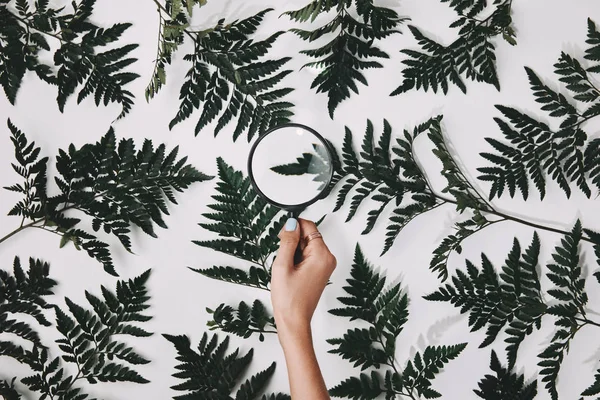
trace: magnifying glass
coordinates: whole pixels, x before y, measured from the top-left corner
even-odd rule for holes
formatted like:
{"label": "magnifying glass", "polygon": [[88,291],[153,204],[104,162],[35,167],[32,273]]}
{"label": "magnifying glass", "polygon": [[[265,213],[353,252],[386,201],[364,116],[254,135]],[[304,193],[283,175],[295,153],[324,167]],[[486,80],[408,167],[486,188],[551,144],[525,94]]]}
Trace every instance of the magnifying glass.
{"label": "magnifying glass", "polygon": [[248,171],[251,182],[256,192],[267,202],[288,212],[290,216],[296,218],[310,205],[328,195],[334,172],[333,151],[330,144],[317,132],[311,128],[301,124],[289,123],[274,127],[256,140],[251,149],[248,160]]}

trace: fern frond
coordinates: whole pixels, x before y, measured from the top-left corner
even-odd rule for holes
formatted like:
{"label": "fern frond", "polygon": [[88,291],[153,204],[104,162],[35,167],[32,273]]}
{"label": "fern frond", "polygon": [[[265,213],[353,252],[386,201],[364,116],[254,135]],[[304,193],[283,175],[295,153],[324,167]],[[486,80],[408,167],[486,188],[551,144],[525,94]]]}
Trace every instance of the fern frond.
{"label": "fern frond", "polygon": [[519,241],[514,239],[512,248],[499,275],[485,254],[482,254],[482,269],[480,270],[467,260],[467,273],[458,270],[452,280],[452,284],[446,284],[433,293],[424,297],[428,300],[449,302],[460,309],[461,313],[469,313],[469,325],[474,332],[486,326],[486,338],[479,347],[484,347],[493,343],[500,332],[504,329],[508,335],[506,339],[509,364],[509,369],[514,367],[519,346],[527,335],[532,333],[533,329],[540,328],[542,316],[549,311],[541,296],[539,279],[536,270],[540,248],[539,237],[535,233],[532,242],[523,254]]}
{"label": "fern frond", "polygon": [[469,1],[452,1],[451,5],[460,16],[450,27],[459,29],[459,37],[449,45],[445,46],[425,36],[417,27],[408,26],[423,51],[407,49],[400,51],[409,57],[402,62],[405,66],[402,72],[403,78],[403,83],[390,94],[394,96],[414,89],[427,91],[431,89],[436,93],[439,89],[446,95],[451,84],[456,85],[462,92],[466,93],[464,78],[493,85],[500,90],[496,67],[495,47],[491,39],[502,33],[503,38],[512,45],[516,44],[514,30],[512,26],[511,10],[512,2],[508,0],[494,2],[495,9],[486,19],[475,18],[486,7],[487,1]]}
{"label": "fern frond", "polygon": [[[131,44],[121,46],[102,52],[102,47],[118,42],[123,34],[132,24],[126,23],[117,23],[106,28],[99,27],[91,21],[93,2],[84,0],[61,8],[50,8],[47,1],[37,1],[30,9],[28,2],[24,2],[18,10],[20,15],[16,15],[5,3],[0,8],[3,24],[0,30],[0,44],[3,50],[0,60],[0,81],[10,102],[14,104],[24,73],[28,70],[36,72],[40,79],[58,87],[57,105],[62,113],[67,100],[82,84],[78,94],[78,103],[88,96],[93,94],[96,105],[114,103],[121,104],[122,110],[117,118],[121,118],[129,112],[133,104],[134,95],[123,87],[138,78],[138,74],[124,70],[128,66],[138,60],[128,55],[139,45]],[[46,39],[51,37],[60,39],[60,47],[54,52]],[[39,57],[43,52],[52,52],[53,65],[49,65],[44,62],[48,57]],[[58,68],[55,73],[52,67]]]}
{"label": "fern frond", "polygon": [[270,9],[266,9],[248,18],[225,25],[223,19],[213,28],[193,33],[183,27],[178,28],[194,38],[195,52],[184,57],[191,65],[180,91],[181,104],[178,112],[169,125],[170,129],[191,116],[195,109],[203,108],[195,128],[195,136],[211,122],[216,120],[217,124],[214,131],[215,136],[235,118],[237,122],[233,134],[234,141],[245,132],[248,141],[275,126],[289,122],[292,113],[293,104],[282,99],[294,89],[276,87],[291,71],[282,69],[291,58],[265,59],[266,55],[276,40],[283,32],[276,32],[264,40],[256,41],[248,37],[254,33]]}
{"label": "fern frond", "polygon": [[501,365],[495,351],[492,351],[491,356],[490,367],[495,375],[486,374],[478,384],[478,389],[474,390],[475,394],[479,397],[486,400],[533,400],[537,394],[537,380],[534,380],[529,383],[525,383],[524,375],[512,372]]}
{"label": "fern frond", "polygon": [[[357,84],[369,85],[362,72],[364,69],[383,68],[382,64],[374,59],[387,59],[389,55],[374,45],[375,40],[380,40],[399,32],[395,29],[408,19],[400,17],[394,10],[374,5],[373,0],[338,1],[324,0],[315,0],[301,9],[284,13],[296,22],[314,21],[319,14],[329,13],[334,8],[333,18],[326,24],[313,30],[294,29],[290,30],[305,41],[312,42],[323,37],[332,39],[321,47],[300,52],[318,60],[306,64],[304,67],[315,67],[321,69],[310,86],[319,93],[327,93],[329,114],[332,119],[336,109],[342,102],[351,97],[351,92],[360,93]],[[354,3],[357,13],[356,17],[350,10]]]}
{"label": "fern frond", "polygon": [[[53,307],[44,298],[53,294],[53,289],[58,283],[49,277],[49,264],[33,258],[29,258],[29,269],[25,272],[22,267],[19,257],[15,257],[13,264],[13,275],[4,270],[0,270],[0,336],[4,333],[14,335],[34,346],[42,346],[42,342],[35,328],[25,321],[18,320],[12,318],[21,315],[31,317],[41,326],[51,326],[44,312]],[[12,357],[23,362],[29,358],[29,351],[18,344],[3,341],[0,347],[0,355]]]}
{"label": "fern frond", "polygon": [[[478,179],[491,182],[490,199],[501,196],[507,187],[513,198],[518,187],[526,200],[529,192],[529,181],[533,182],[542,199],[545,195],[546,181],[549,177],[556,182],[569,198],[571,193],[571,183],[575,183],[579,189],[588,197],[592,196],[590,182],[600,189],[600,159],[598,155],[598,139],[588,141],[588,134],[581,128],[586,122],[600,115],[600,91],[590,79],[587,72],[600,72],[600,69],[592,67],[586,71],[578,60],[563,51],[555,66],[555,73],[571,94],[575,104],[564,96],[543,83],[532,69],[525,67],[533,93],[542,110],[548,112],[549,116],[561,119],[560,126],[556,131],[526,114],[509,107],[496,106],[510,120],[510,124],[499,118],[495,119],[505,137],[510,144],[486,137],[487,142],[497,151],[493,153],[481,153],[482,157],[491,162],[492,166],[477,169],[482,173]],[[594,59],[599,35],[592,20],[588,20],[588,44],[593,45],[586,50],[586,57]],[[578,110],[578,105],[586,105],[586,109]]]}
{"label": "fern frond", "polygon": [[352,132],[346,127],[342,158],[343,164],[340,169],[342,185],[336,204],[335,210],[339,210],[346,201],[350,192],[354,190],[356,194],[352,195],[347,221],[353,218],[363,202],[369,198],[379,204],[368,213],[367,224],[363,234],[370,233],[388,205],[393,202],[396,206],[389,219],[383,253],[387,252],[392,246],[401,230],[415,217],[434,208],[440,204],[431,190],[423,172],[414,158],[412,147],[414,139],[420,134],[439,126],[442,117],[435,117],[414,128],[413,133],[405,131],[403,138],[396,138],[396,146],[391,147],[392,129],[388,122],[384,119],[384,131],[378,143],[374,144],[374,128],[372,122],[368,121],[359,158],[352,146]]}
{"label": "fern frond", "polygon": [[110,250],[107,244],[96,235],[80,228],[78,218],[70,216],[79,212],[92,218],[92,229],[95,233],[101,230],[116,237],[127,251],[131,252],[130,225],[135,225],[151,236],[156,237],[155,225],[167,228],[162,215],[169,215],[168,203],[177,204],[175,192],[183,192],[194,183],[212,179],[186,163],[188,157],[178,158],[178,146],[167,153],[166,147],[162,144],[155,148],[150,140],[146,140],[141,149],[137,150],[132,139],[123,139],[118,143],[112,127],[97,143],[85,144],[80,149],[72,145],[66,150],[59,150],[56,162],[58,195],[48,197],[46,185],[46,158],[36,161],[41,149],[28,142],[24,134],[9,121],[17,162],[14,166],[15,171],[25,179],[24,183],[11,186],[6,189],[23,193],[26,198],[15,206],[9,215],[19,215],[32,221],[24,227],[32,226],[56,233],[61,236],[60,247],[72,242],[78,250],[82,249],[102,264],[107,272],[116,275]]}
{"label": "fern frond", "polygon": [[88,310],[65,298],[71,316],[59,308],[55,308],[56,314],[57,328],[63,337],[57,341],[61,350],[66,354],[62,357],[65,361],[75,363],[82,375],[90,382],[113,382],[117,381],[143,383],[149,382],[126,364],[134,365],[145,364],[149,362],[132,348],[117,340],[115,336],[124,335],[139,337],[146,337],[152,334],[129,322],[147,322],[151,317],[141,313],[149,307],[146,284],[150,274],[150,270],[130,281],[118,281],[115,293],[102,286],[103,299],[86,292],[86,297],[93,311]]}
{"label": "fern frond", "polygon": [[[184,335],[174,336],[163,333],[163,337],[174,345],[178,355],[176,359],[181,363],[175,367],[177,371],[173,376],[181,380],[181,383],[171,387],[173,390],[186,393],[173,397],[174,399],[181,400],[195,397],[200,398],[231,398],[234,387],[239,385],[243,372],[253,360],[253,349],[244,355],[240,355],[239,348],[228,355],[229,337],[220,342],[215,334],[211,338],[204,332],[197,351],[192,350],[189,338]],[[275,371],[275,362],[265,370],[258,373],[242,383],[237,392],[235,399],[255,400]],[[290,399],[285,395],[281,394],[263,395],[264,400],[279,400]]]}
{"label": "fern frond", "polygon": [[14,378],[9,382],[5,380],[0,380],[0,396],[2,396],[4,400],[20,400],[21,396],[14,387],[14,383],[16,379],[17,378]]}
{"label": "fern frond", "polygon": [[212,319],[207,324],[210,328],[210,330],[219,329],[227,333],[231,333],[244,338],[248,338],[257,332],[260,342],[264,341],[264,333],[276,333],[274,318],[270,315],[265,306],[260,300],[255,300],[251,306],[242,300],[238,305],[237,309],[225,304],[221,304],[214,310],[207,308],[208,313],[211,314]]}

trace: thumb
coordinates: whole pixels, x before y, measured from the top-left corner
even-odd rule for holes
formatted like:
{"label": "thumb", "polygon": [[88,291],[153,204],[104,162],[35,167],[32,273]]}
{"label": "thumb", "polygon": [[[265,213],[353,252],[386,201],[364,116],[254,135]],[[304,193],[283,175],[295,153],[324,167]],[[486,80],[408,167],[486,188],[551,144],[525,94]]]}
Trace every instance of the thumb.
{"label": "thumb", "polygon": [[289,218],[279,235],[280,241],[280,246],[274,261],[274,266],[289,268],[294,267],[294,255],[300,239],[300,228],[298,222],[295,218]]}

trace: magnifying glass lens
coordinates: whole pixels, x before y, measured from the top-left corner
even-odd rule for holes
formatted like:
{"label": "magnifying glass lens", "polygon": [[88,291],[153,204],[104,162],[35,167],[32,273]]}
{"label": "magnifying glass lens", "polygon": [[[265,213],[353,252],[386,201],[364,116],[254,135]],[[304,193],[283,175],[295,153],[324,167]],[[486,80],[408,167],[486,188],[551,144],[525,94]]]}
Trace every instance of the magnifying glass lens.
{"label": "magnifying glass lens", "polygon": [[315,201],[327,189],[333,173],[332,157],[323,140],[309,129],[301,126],[284,126],[267,133],[264,137],[260,138],[253,151],[249,163],[255,186],[270,202],[283,207],[301,205]]}

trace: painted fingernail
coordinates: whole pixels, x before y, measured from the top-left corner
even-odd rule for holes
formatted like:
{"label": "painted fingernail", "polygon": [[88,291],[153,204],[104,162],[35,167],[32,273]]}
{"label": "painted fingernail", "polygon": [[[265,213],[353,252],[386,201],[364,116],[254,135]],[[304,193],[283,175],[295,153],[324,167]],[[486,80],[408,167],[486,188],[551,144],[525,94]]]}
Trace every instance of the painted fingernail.
{"label": "painted fingernail", "polygon": [[297,226],[297,220],[294,218],[289,218],[286,223],[285,226],[285,231],[295,231]]}

